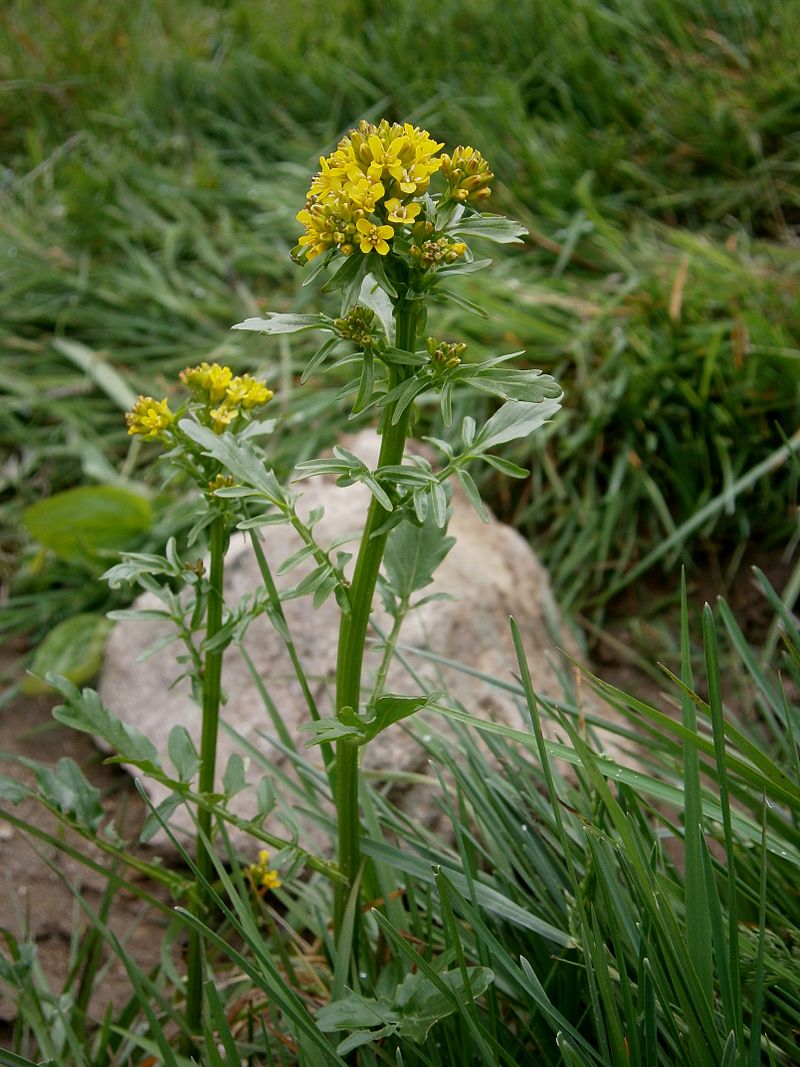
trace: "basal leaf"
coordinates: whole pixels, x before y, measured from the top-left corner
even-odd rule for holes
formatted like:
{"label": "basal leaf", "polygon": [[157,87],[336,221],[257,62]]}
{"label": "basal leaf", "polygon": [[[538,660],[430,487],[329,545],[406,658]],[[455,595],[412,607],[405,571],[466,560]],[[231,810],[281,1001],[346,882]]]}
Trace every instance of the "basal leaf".
{"label": "basal leaf", "polygon": [[52,671],[63,676],[77,685],[87,682],[99,671],[106,639],[113,623],[103,616],[92,613],[80,613],[62,621],[50,631],[36,650],[30,669],[31,674],[22,683],[23,692],[31,694],[52,691],[43,679],[45,674]]}
{"label": "basal leaf", "polygon": [[73,562],[94,564],[102,557],[134,546],[149,529],[152,521],[152,510],[149,501],[141,495],[120,487],[107,485],[78,487],[50,496],[26,508],[22,515],[22,523],[38,542],[61,558]]}

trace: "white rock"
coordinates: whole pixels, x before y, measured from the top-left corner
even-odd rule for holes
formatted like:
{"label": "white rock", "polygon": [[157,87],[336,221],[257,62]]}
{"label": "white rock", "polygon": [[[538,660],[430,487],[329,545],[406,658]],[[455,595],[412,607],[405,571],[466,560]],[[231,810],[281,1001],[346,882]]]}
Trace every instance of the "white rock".
{"label": "white rock", "polygon": [[[555,699],[564,698],[555,668],[559,660],[556,645],[577,656],[575,641],[560,620],[545,571],[524,539],[514,530],[492,518],[485,525],[459,491],[455,491],[448,533],[457,541],[437,571],[434,582],[418,595],[448,593],[455,599],[431,601],[407,616],[400,644],[430,651],[491,677],[510,682],[517,667],[508,622],[513,614],[520,628],[537,692]],[[185,726],[199,748],[200,710],[192,700],[187,679],[172,685],[181,670],[175,659],[182,646],[176,642],[139,663],[136,658],[170,630],[160,622],[118,622],[109,640],[99,690],[104,703],[120,718],[139,727],[166,758],[168,733],[177,723]],[[285,601],[284,609],[299,657],[304,665],[321,715],[332,715],[338,632],[338,607],[333,596],[317,611],[308,598]],[[243,645],[291,736],[302,744],[309,737],[299,729],[310,717],[281,638],[263,614],[251,623]],[[289,759],[270,741],[277,735],[241,651],[233,644],[225,652],[222,687],[227,695],[221,718],[284,772],[291,774]],[[451,702],[459,702],[474,716],[525,729],[527,725],[514,695],[472,675],[411,654],[408,658],[432,691],[446,686]],[[297,484],[303,495],[298,509],[305,515],[319,506],[326,510],[314,533],[323,546],[360,527],[370,496],[364,486],[336,487],[331,479],[317,478]],[[394,725],[371,743],[365,762],[370,768],[429,773],[428,754],[401,725]],[[230,606],[260,585],[260,574],[247,536],[235,534],[226,559],[225,598]],[[275,574],[282,561],[302,545],[297,534],[287,526],[263,527],[264,549]],[[374,468],[377,461],[377,437],[371,430],[349,439],[347,446]],[[419,693],[408,672],[397,662],[389,672],[387,692]],[[420,789],[407,799],[416,817],[435,819],[431,790]],[[256,813],[255,789],[250,787],[232,798],[232,810],[249,819]],[[219,734],[218,765],[220,776],[231,754],[242,749],[224,729]],[[301,566],[276,581],[283,589],[295,584],[304,571]],[[192,827],[188,816],[181,807],[170,822],[178,830]],[[146,785],[155,803],[165,798],[166,790],[150,780]],[[367,679],[378,665],[378,650],[370,650],[365,661]],[[254,786],[265,772],[250,760],[247,779]],[[375,621],[386,632],[390,622],[376,599]],[[270,831],[287,837],[277,813],[270,817]],[[150,594],[138,598],[136,607],[156,606]],[[319,748],[310,757],[321,767]]]}

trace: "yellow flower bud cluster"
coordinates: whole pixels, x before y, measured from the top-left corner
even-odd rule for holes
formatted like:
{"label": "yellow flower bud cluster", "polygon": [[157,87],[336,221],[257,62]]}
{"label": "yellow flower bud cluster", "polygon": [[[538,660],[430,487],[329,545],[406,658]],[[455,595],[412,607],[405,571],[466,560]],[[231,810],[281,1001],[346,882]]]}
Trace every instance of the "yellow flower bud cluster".
{"label": "yellow flower bud cluster", "polygon": [[180,378],[195,400],[207,407],[214,431],[219,434],[229,425],[237,420],[243,412],[264,405],[272,398],[273,394],[264,383],[252,378],[247,374],[234,377],[231,368],[214,363],[203,362],[198,366],[186,369],[181,373]]}
{"label": "yellow flower bud cluster", "polygon": [[453,155],[443,154],[441,158],[442,173],[447,182],[449,198],[455,201],[476,203],[486,199],[492,194],[489,185],[494,176],[482,154],[470,146],[459,146],[454,150]]}
{"label": "yellow flower bud cluster", "polygon": [[296,217],[306,228],[298,242],[306,259],[310,260],[332,248],[337,248],[345,255],[353,254],[357,246],[365,255],[374,249],[380,255],[388,254],[396,227],[412,223],[421,210],[420,205],[408,202],[414,197],[419,197],[427,190],[432,176],[442,166],[436,155],[444,145],[434,141],[428,132],[406,123],[402,125],[383,120],[376,125],[364,121],[341,140],[333,154],[320,158],[320,170],[312,180],[305,207]]}
{"label": "yellow flower bud cluster", "polygon": [[446,237],[442,237],[435,241],[429,240],[424,242],[421,246],[413,244],[410,249],[410,254],[419,264],[424,269],[429,269],[435,266],[454,263],[466,251],[467,247],[463,241],[452,241]]}
{"label": "yellow flower bud cluster", "polygon": [[382,340],[382,332],[376,320],[375,313],[370,309],[357,305],[350,309],[345,317],[335,319],[333,324],[342,339],[352,340],[362,350],[378,347]]}
{"label": "yellow flower bud cluster", "polygon": [[426,346],[431,362],[431,368],[436,379],[442,376],[448,371],[454,369],[461,364],[461,357],[466,349],[466,344],[462,342],[456,343],[450,343],[443,341],[438,341],[432,337],[427,337]]}
{"label": "yellow flower bud cluster", "polygon": [[165,439],[167,431],[175,420],[174,414],[170,411],[167,399],[157,400],[151,397],[139,396],[132,409],[125,416],[129,435],[140,435],[145,440]]}
{"label": "yellow flower bud cluster", "polygon": [[250,865],[247,869],[247,875],[255,891],[261,893],[271,889],[279,888],[282,884],[278,875],[277,871],[269,868],[270,856],[268,850],[260,850],[258,862]]}

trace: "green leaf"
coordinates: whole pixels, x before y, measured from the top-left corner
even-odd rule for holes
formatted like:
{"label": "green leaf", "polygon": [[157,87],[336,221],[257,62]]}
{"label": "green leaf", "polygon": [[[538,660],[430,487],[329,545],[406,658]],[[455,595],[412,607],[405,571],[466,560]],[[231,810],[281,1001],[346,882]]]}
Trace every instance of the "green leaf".
{"label": "green leaf", "polygon": [[230,797],[246,788],[247,782],[245,771],[244,761],[239,753],[233,752],[229,757],[222,780],[223,788],[226,795]]}
{"label": "green leaf", "polygon": [[235,330],[252,331],[268,334],[287,334],[317,329],[323,329],[332,330],[331,320],[321,314],[295,314],[273,313],[269,312],[265,318],[252,317],[230,327]]}
{"label": "green leaf", "polygon": [[4,801],[15,805],[30,796],[30,790],[20,782],[7,776],[0,775],[0,801]]}
{"label": "green leaf", "polygon": [[480,237],[502,244],[513,243],[520,243],[522,238],[527,235],[528,231],[524,226],[500,215],[483,214],[485,215],[465,215],[456,222],[448,227],[448,233],[454,235]]}
{"label": "green leaf", "polygon": [[374,386],[374,357],[371,352],[364,352],[362,362],[362,370],[357,394],[352,407],[351,417],[362,411],[370,402],[372,398]]}
{"label": "green leaf", "polygon": [[383,326],[388,344],[393,345],[395,338],[393,310],[389,296],[386,291],[370,273],[364,278],[359,295],[358,303],[374,312]]}
{"label": "green leaf", "polygon": [[369,736],[368,740],[371,740],[388,727],[397,722],[409,717],[418,711],[433,704],[443,695],[439,693],[426,696],[421,695],[413,696],[387,694],[379,698],[374,705],[374,719],[368,725]]}
{"label": "green leaf", "polygon": [[465,1002],[475,999],[483,994],[494,979],[494,974],[487,966],[466,967],[466,983],[462,971],[446,971],[438,976],[451,995],[446,995],[433,982],[419,971],[407,975],[397,988],[395,1001],[403,1015],[399,1033],[420,1044],[424,1041],[432,1025],[455,1011],[453,997]]}
{"label": "green leaf", "polygon": [[536,403],[546,399],[559,399],[562,395],[562,389],[552,377],[538,370],[491,368],[466,377],[466,382],[472,387],[507,400],[516,400]]}
{"label": "green leaf", "polygon": [[454,304],[471,313],[483,318],[488,318],[487,312],[477,304],[452,291],[437,287],[434,292],[435,296],[439,297]]}
{"label": "green leaf", "polygon": [[458,469],[456,472],[459,482],[470,503],[483,522],[488,524],[490,520],[487,510],[481,498],[480,493],[473,479],[466,470]]}
{"label": "green leaf", "polygon": [[428,509],[421,526],[405,520],[390,532],[386,546],[383,563],[385,575],[393,592],[402,599],[408,599],[413,593],[430,585],[436,570],[455,543],[455,538],[444,535],[444,531],[437,526],[433,513]]}
{"label": "green leaf", "polygon": [[317,1022],[321,1032],[341,1032],[352,1031],[351,1037],[341,1043],[337,1050],[342,1055],[369,1040],[374,1040],[394,1034],[420,1044],[424,1043],[433,1024],[457,1011],[457,1002],[473,1000],[484,993],[494,979],[494,973],[487,967],[476,966],[465,969],[465,975],[458,971],[446,971],[437,975],[446,992],[420,972],[407,974],[397,987],[391,1000],[386,997],[370,998],[351,991],[345,996],[321,1008],[317,1014]]}
{"label": "green leaf", "polygon": [[486,454],[481,457],[485,462],[495,469],[509,477],[516,478],[523,478],[529,475],[530,471],[512,462],[501,457]]}
{"label": "green leaf", "polygon": [[175,725],[170,732],[168,740],[168,754],[180,780],[186,782],[190,781],[198,771],[201,762],[194,743],[186,728],[181,725]]}
{"label": "green leaf", "polygon": [[131,763],[145,770],[156,771],[160,770],[160,760],[155,746],[135,727],[122,722],[103,705],[96,691],[85,687],[81,692],[65,678],[49,673],[46,680],[65,697],[65,703],[53,709],[53,717],[64,725],[101,738],[111,746],[121,761]]}
{"label": "green leaf", "polygon": [[306,743],[304,747],[309,748],[322,743],[335,741],[345,738],[349,738],[360,743],[366,739],[364,725],[360,722],[354,724],[344,722],[335,716],[323,717],[317,720],[303,724],[300,729],[313,735]]}
{"label": "green leaf", "polygon": [[[375,284],[390,298],[397,298],[397,291],[387,275],[385,268],[385,263],[382,257],[376,253],[370,253],[370,267]],[[363,294],[363,287],[361,291]]]}
{"label": "green leaf", "polygon": [[172,815],[182,802],[182,795],[177,792],[172,792],[151,810],[140,831],[139,838],[140,843],[148,843],[169,821]]}
{"label": "green leaf", "polygon": [[98,827],[104,816],[99,790],[91,786],[74,760],[63,756],[53,769],[28,760],[23,760],[34,772],[40,792],[45,800],[68,818],[73,818],[77,823],[94,831]]}
{"label": "green leaf", "polygon": [[306,365],[301,376],[301,384],[304,384],[324,361],[328,355],[341,343],[341,339],[337,336],[326,340],[316,351]]}
{"label": "green leaf", "polygon": [[96,563],[100,557],[132,547],[151,526],[152,510],[149,501],[141,495],[116,486],[84,486],[62,492],[35,503],[22,512],[22,523],[38,542],[64,560],[81,563]]}
{"label": "green leaf", "polygon": [[477,435],[470,450],[474,453],[481,453],[506,442],[527,436],[552,418],[560,408],[561,404],[559,399],[550,399],[535,403],[520,401],[508,401],[487,421]]}
{"label": "green leaf", "polygon": [[27,694],[50,692],[52,688],[43,681],[43,676],[50,671],[62,675],[72,682],[79,685],[90,680],[100,669],[104,647],[112,622],[103,616],[92,613],[80,613],[61,622],[50,631],[36,650],[30,669],[31,675],[22,682],[22,691]]}
{"label": "green leaf", "polygon": [[188,418],[181,420],[179,425],[181,430],[205,450],[204,454],[217,460],[228,470],[235,480],[259,490],[266,498],[273,502],[283,501],[282,490],[273,472],[265,466],[263,458],[252,445],[227,433],[220,435]]}

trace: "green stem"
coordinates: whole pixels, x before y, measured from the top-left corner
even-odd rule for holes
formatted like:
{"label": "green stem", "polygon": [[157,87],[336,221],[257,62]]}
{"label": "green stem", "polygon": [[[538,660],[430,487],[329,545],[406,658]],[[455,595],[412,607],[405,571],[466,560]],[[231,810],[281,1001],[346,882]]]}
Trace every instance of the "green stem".
{"label": "green stem", "polygon": [[[200,754],[201,762],[198,789],[201,795],[208,796],[214,792],[223,651],[222,647],[206,650],[202,680],[203,697]],[[209,585],[206,618],[206,640],[210,643],[222,626],[224,560],[227,538],[224,516],[216,515],[210,526],[210,562]],[[199,875],[196,891],[195,914],[204,920],[209,904],[209,895],[206,886],[213,880],[214,864],[210,849],[212,814],[208,808],[201,807],[197,813],[198,829],[196,844],[196,859]],[[198,1035],[201,1029],[203,973],[202,942],[199,933],[193,930],[190,935],[188,961],[187,992],[187,1021],[190,1033]]]}
{"label": "green stem", "polygon": [[[338,651],[336,701],[337,716],[346,706],[358,711],[360,703],[362,668],[366,636],[377,578],[389,531],[376,533],[388,517],[388,513],[373,496],[370,503],[350,588],[351,612],[341,616]],[[359,746],[345,738],[336,744],[334,796],[337,810],[339,869],[345,877],[334,889],[334,932],[338,940],[349,895],[360,865],[360,829],[358,795],[358,766]],[[392,425],[394,405],[385,410],[378,467],[402,463],[410,408]],[[397,348],[410,352],[415,350],[419,302],[414,300],[398,303],[395,312]],[[398,384],[403,372],[401,368],[389,368],[389,389]],[[353,940],[357,945],[357,925]]]}

